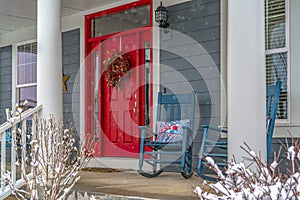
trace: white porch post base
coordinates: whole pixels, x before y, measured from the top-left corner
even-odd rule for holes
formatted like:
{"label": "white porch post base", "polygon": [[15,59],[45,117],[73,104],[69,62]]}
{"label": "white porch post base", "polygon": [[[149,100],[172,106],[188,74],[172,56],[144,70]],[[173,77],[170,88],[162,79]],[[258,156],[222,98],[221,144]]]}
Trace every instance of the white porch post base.
{"label": "white porch post base", "polygon": [[239,163],[244,156],[249,157],[240,147],[245,142],[257,153],[261,153],[263,161],[266,159],[266,136],[265,113],[265,97],[266,93],[265,88],[265,56],[264,21],[264,1],[260,0],[248,0],[244,1],[238,0],[228,0],[228,72],[228,132],[228,152],[230,161],[233,155]]}
{"label": "white porch post base", "polygon": [[37,66],[37,98],[38,104],[43,104],[43,109],[40,117],[48,118],[50,114],[54,116],[57,120],[61,120],[63,115],[62,106],[62,69],[61,24],[61,0],[38,0],[37,31],[37,43],[38,47]]}

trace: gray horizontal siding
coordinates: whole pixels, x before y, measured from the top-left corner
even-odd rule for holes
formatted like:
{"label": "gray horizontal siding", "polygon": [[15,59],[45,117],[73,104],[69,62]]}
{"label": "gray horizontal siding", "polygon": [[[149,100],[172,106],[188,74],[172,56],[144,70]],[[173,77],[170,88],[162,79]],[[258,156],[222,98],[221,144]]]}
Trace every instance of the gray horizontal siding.
{"label": "gray horizontal siding", "polygon": [[197,106],[195,114],[196,133],[194,141],[193,155],[193,168],[197,168],[199,150],[203,132],[200,124],[207,124],[218,125],[220,122],[220,0],[193,0],[192,1],[171,6],[167,8],[169,12],[169,20],[171,31],[165,33],[161,31],[161,41],[160,60],[161,64],[160,71],[160,88],[162,92],[171,93],[186,93],[194,91],[197,97]]}
{"label": "gray horizontal siding", "polygon": [[[206,5],[212,3],[216,2],[215,1],[219,2],[219,0],[198,0],[194,1],[192,5],[194,6],[191,9],[191,4],[189,3],[176,4],[176,5],[168,7],[169,9],[170,7],[173,11],[190,10],[195,7],[202,7],[202,8]],[[202,11],[204,9],[201,9],[201,13]],[[205,16],[205,14],[204,14],[201,16]]]}
{"label": "gray horizontal siding", "polygon": [[[278,161],[280,162],[279,168],[280,172],[285,173],[289,173],[291,170],[290,160],[287,159],[287,153],[285,147],[287,146],[289,147],[293,145],[292,142],[292,138],[285,138],[279,137],[281,138],[273,138],[272,140],[271,149],[269,157],[269,164],[273,162],[274,160],[274,153],[275,153],[277,157],[278,153],[279,155]],[[219,149],[212,148],[211,153],[226,153],[228,152],[225,150],[223,150],[223,152]],[[199,142],[201,142],[202,138],[199,134],[194,140],[194,141]],[[220,139],[217,137],[215,141],[217,140],[220,141],[226,141],[226,139]],[[215,173],[206,169],[205,173],[213,173],[211,174]],[[194,154],[198,153],[195,148],[193,152],[196,153]],[[196,159],[194,164],[198,163],[198,159],[197,161]],[[252,148],[251,145],[250,148]],[[219,134],[214,134],[217,135]],[[280,150],[281,147],[281,152]]]}
{"label": "gray horizontal siding", "polygon": [[[282,149],[280,153],[279,159],[281,162],[279,167],[281,172],[289,172],[289,170],[291,170],[290,162],[291,161],[287,160],[287,154],[285,148],[284,150],[284,146],[285,146],[288,144],[288,146],[291,146],[292,144],[292,139],[290,138],[273,138],[272,141],[271,149],[269,157],[269,161],[272,162],[274,161],[274,154],[275,152],[277,156],[281,147]],[[287,143],[285,142],[289,142]]]}
{"label": "gray horizontal siding", "polygon": [[188,6],[188,2],[184,7],[183,4],[172,7],[169,7],[174,11],[172,12],[178,16],[171,21],[174,23],[188,21],[194,19],[202,19],[205,17],[213,15],[220,12],[218,12],[219,5],[219,1],[214,1],[208,0],[207,2],[201,1],[203,2],[197,1],[192,2],[193,6],[194,7]]}
{"label": "gray horizontal siding", "polygon": [[75,132],[78,133],[80,126],[80,93],[79,88],[74,85],[80,84],[80,76],[79,72],[80,62],[80,29],[75,29],[77,30],[73,30],[66,32],[62,33],[62,51],[63,69],[64,75],[69,75],[70,77],[66,84],[67,88],[67,92],[63,92],[63,108],[64,124],[66,128],[72,123],[75,127]]}
{"label": "gray horizontal siding", "polygon": [[0,124],[4,123],[6,120],[5,109],[7,108],[11,108],[12,104],[12,46],[7,46],[5,47],[1,47],[0,50]]}

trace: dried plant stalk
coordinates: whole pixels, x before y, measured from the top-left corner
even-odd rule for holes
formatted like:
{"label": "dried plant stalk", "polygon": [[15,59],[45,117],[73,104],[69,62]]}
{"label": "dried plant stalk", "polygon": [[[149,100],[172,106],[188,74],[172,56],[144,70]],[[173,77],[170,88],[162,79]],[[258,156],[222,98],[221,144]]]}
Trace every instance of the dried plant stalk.
{"label": "dried plant stalk", "polygon": [[[35,127],[32,127],[30,146],[29,150],[24,137],[20,139],[14,140],[13,149],[14,147],[16,151],[21,153],[21,157],[16,159],[21,168],[21,176],[25,183],[25,188],[19,189],[13,183],[11,179],[11,173],[7,172],[5,175],[5,182],[9,185],[17,199],[29,199],[34,200],[38,199],[51,200],[65,199],[66,195],[80,178],[80,170],[85,167],[94,153],[94,142],[89,138],[83,141],[76,140],[72,126],[68,129],[63,129],[63,122],[56,122],[54,118],[50,116],[50,119],[40,119],[36,120]],[[12,137],[15,137],[19,135],[26,134],[26,126],[12,132]],[[30,167],[30,171],[26,170]]]}
{"label": "dried plant stalk", "polygon": [[[274,161],[268,165],[264,163],[261,159],[246,143],[241,147],[249,156],[248,160],[256,166],[256,170],[252,171],[245,167],[245,163],[236,163],[235,161],[229,162],[224,174],[220,173],[218,167],[210,157],[205,159],[209,161],[208,164],[218,176],[219,180],[215,183],[209,183],[208,186],[214,190],[214,193],[205,192],[201,188],[197,186],[194,191],[198,195],[200,199],[251,199],[272,199],[281,200],[288,199],[295,200],[300,199],[300,171],[299,167],[300,155],[299,141],[292,137],[292,144],[283,144],[276,156],[274,152]],[[279,166],[282,161],[279,160],[279,156],[283,147],[284,151],[285,150],[288,162],[290,165],[291,170],[287,173],[285,172],[281,172]]]}

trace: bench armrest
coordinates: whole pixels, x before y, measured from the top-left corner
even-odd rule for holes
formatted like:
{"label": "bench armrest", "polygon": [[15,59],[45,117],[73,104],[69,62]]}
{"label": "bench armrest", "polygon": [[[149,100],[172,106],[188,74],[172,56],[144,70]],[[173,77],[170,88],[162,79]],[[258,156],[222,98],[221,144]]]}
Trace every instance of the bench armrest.
{"label": "bench armrest", "polygon": [[141,131],[141,132],[143,136],[143,133],[145,138],[146,134],[148,135],[152,135],[156,136],[157,134],[153,132],[146,126],[139,126],[139,128]]}

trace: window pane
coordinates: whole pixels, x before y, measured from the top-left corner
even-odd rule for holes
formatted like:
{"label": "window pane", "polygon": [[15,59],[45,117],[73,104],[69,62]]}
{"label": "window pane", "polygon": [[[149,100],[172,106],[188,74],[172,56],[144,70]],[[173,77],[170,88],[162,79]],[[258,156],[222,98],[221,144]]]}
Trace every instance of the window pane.
{"label": "window pane", "polygon": [[25,84],[25,65],[19,65],[18,68],[18,73],[17,71],[18,75],[18,84]]}
{"label": "window pane", "polygon": [[145,63],[144,62],[145,68],[145,105],[145,125],[149,125],[150,123],[151,115],[150,111],[151,107],[150,101],[151,103],[150,80],[150,66],[151,54],[150,43],[151,42],[147,41],[144,43],[145,59],[144,57]]}
{"label": "window pane", "polygon": [[288,98],[287,93],[288,89],[287,80],[287,54],[286,52],[284,53],[280,53],[268,55],[266,57],[266,72],[267,78],[266,76],[267,85],[270,85],[275,84],[276,81],[279,80],[282,82],[281,89],[281,93],[280,97],[279,102],[277,117],[279,119],[287,119],[288,111],[288,107],[287,103]]}
{"label": "window pane", "polygon": [[266,11],[265,15],[266,23],[265,21],[266,37],[266,48],[267,50],[286,47],[286,35],[285,31],[286,31],[285,27],[286,19],[285,21],[286,9],[285,0],[266,0],[265,3],[265,7]]}
{"label": "window pane", "polygon": [[98,137],[99,121],[98,114],[99,116],[99,101],[98,97],[99,87],[99,56],[98,51],[95,51],[94,56],[94,127],[95,139],[99,138]]}
{"label": "window pane", "polygon": [[100,17],[92,20],[92,33],[91,37],[95,37],[123,31],[150,25],[150,8],[149,4],[144,6],[138,7],[136,8],[132,8],[128,10],[113,14],[105,16]]}
{"label": "window pane", "polygon": [[37,61],[37,43],[29,43],[31,44],[27,44],[19,46],[18,47],[18,59],[17,80],[18,78],[17,83],[20,84],[36,83],[37,75],[37,69],[36,65]]}
{"label": "window pane", "polygon": [[37,86],[31,86],[29,87],[25,87],[19,88],[19,103],[21,104],[26,100],[28,100],[29,103],[27,104],[31,107],[36,106],[37,98]]}

